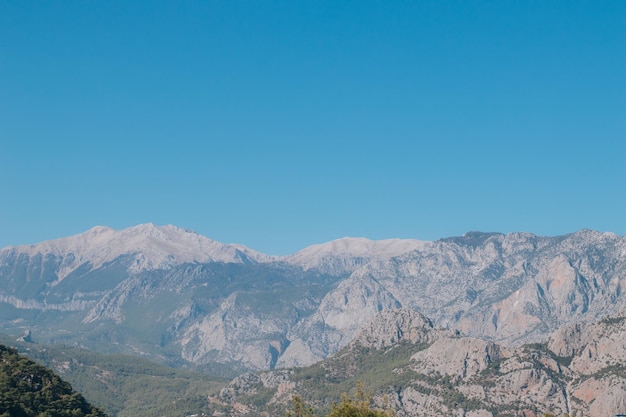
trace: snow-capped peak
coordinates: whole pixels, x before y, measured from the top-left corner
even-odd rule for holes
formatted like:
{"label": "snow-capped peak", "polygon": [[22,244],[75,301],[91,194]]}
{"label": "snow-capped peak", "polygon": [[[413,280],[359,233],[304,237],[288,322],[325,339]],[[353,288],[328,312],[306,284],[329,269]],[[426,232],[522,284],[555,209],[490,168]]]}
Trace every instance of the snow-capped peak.
{"label": "snow-capped peak", "polygon": [[345,255],[349,256],[385,258],[396,256],[409,251],[423,247],[427,242],[411,239],[397,239],[373,240],[362,238],[346,237],[321,244],[312,245],[290,256],[290,258],[308,257],[332,255]]}
{"label": "snow-capped peak", "polygon": [[27,255],[31,257],[39,255],[57,257],[62,259],[57,275],[60,281],[81,265],[88,263],[95,269],[122,256],[131,257],[132,261],[129,270],[133,272],[166,268],[185,263],[225,262],[230,263],[282,261],[300,266],[306,269],[314,268],[331,273],[339,274],[352,271],[357,267],[369,261],[387,259],[423,247],[429,242],[407,239],[370,240],[365,238],[344,238],[321,244],[313,245],[294,254],[283,257],[269,256],[237,244],[224,244],[189,230],[170,225],[160,226],[150,223],[146,223],[124,229],[117,230],[104,226],[96,226],[80,234],[30,245],[9,247],[0,250],[0,257],[11,253]]}
{"label": "snow-capped peak", "polygon": [[[328,263],[329,258],[340,260],[342,264],[350,263],[350,259],[375,260],[382,260],[391,258],[413,250],[424,248],[429,242],[411,239],[396,239],[374,240],[363,238],[346,237],[325,243],[312,245],[292,255],[287,256],[283,259],[287,262],[299,265],[306,269],[318,267]],[[332,263],[337,264],[337,260]]]}
{"label": "snow-capped peak", "polygon": [[2,250],[28,254],[30,257],[39,254],[50,254],[66,258],[70,255],[74,258],[71,262],[64,262],[61,270],[58,275],[60,280],[79,266],[87,262],[96,268],[123,255],[132,255],[136,258],[131,267],[133,271],[149,269],[158,269],[184,263],[223,262],[264,262],[271,261],[273,257],[254,251],[244,246],[224,244],[205,237],[192,231],[176,227],[172,225],[158,226],[151,223],[146,223],[118,231],[105,226],[96,226],[81,234],[31,245],[11,247]]}

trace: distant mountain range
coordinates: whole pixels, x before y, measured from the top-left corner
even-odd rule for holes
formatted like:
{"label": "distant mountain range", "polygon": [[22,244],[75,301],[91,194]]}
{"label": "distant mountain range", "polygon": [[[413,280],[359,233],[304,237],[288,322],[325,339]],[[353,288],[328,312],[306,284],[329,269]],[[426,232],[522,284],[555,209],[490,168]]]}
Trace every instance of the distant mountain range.
{"label": "distant mountain range", "polygon": [[359,238],[347,238],[312,246],[287,257],[268,256],[240,245],[223,244],[190,231],[170,226],[146,224],[119,231],[99,226],[78,235],[32,245],[8,247],[0,250],[0,333],[20,334],[29,329],[35,342],[74,344],[106,353],[115,352],[138,354],[169,364],[193,366],[227,374],[241,370],[257,370],[310,365],[339,351],[354,339],[359,328],[380,311],[404,308],[425,314],[437,326],[514,347],[525,343],[543,341],[561,325],[597,320],[626,308],[626,238],[613,234],[584,230],[560,237],[543,237],[525,233],[500,234],[471,232],[465,235],[431,242],[395,239],[375,241]]}

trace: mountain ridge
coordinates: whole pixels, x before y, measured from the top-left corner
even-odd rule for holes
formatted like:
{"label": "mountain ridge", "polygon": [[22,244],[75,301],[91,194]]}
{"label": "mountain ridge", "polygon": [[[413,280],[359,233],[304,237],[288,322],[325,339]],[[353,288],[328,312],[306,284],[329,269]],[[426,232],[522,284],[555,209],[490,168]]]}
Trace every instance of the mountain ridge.
{"label": "mountain ridge", "polygon": [[[373,404],[391,409],[399,417],[421,415],[429,417],[448,416],[487,417],[557,415],[596,417],[621,414],[626,410],[626,343],[626,311],[598,322],[588,323],[580,329],[560,328],[544,343],[511,348],[490,341],[435,327],[427,317],[410,309],[399,309],[380,312],[361,327],[356,338],[334,355],[306,368],[292,368],[244,374],[234,379],[210,401],[221,406],[220,411],[227,414],[257,416],[278,413],[295,394],[317,408],[326,409],[360,381],[373,397]],[[576,332],[597,334],[597,340],[578,340]],[[579,350],[567,350],[572,343],[579,346]]]}
{"label": "mountain ridge", "polygon": [[160,269],[183,263],[226,262],[243,262],[248,261],[265,262],[273,260],[273,257],[257,252],[242,245],[221,243],[203,236],[195,232],[171,225],[157,226],[151,223],[147,223],[123,229],[117,230],[104,226],[96,226],[82,233],[75,235],[28,245],[12,246],[0,249],[0,257],[4,253],[22,253],[32,256],[44,254],[65,257],[69,256],[73,258],[69,263],[65,263],[59,271],[59,279],[63,279],[83,263],[90,263],[94,269],[123,255],[135,254],[135,262],[128,267],[134,272],[149,269]]}
{"label": "mountain ridge", "polygon": [[[432,241],[425,240],[396,238],[374,239],[347,236],[321,243],[309,245],[291,254],[279,256],[266,254],[241,244],[233,243],[223,243],[186,228],[181,228],[171,224],[159,226],[152,223],[145,223],[120,229],[98,225],[78,234],[56,238],[28,244],[10,245],[0,248],[0,252],[20,252],[33,256],[37,254],[50,253],[57,255],[65,255],[74,251],[91,253],[105,250],[100,248],[123,240],[127,246],[112,252],[115,254],[99,253],[97,266],[120,255],[137,249],[136,244],[144,244],[145,240],[153,239],[150,243],[167,246],[171,249],[184,243],[196,246],[192,254],[197,256],[204,249],[205,259],[187,258],[184,262],[236,262],[241,260],[234,257],[211,255],[218,251],[214,250],[224,247],[251,254],[250,259],[259,262],[284,261],[290,263],[301,264],[312,257],[322,257],[327,255],[348,254],[355,257],[367,257],[371,256],[389,258],[431,245],[450,242],[478,244],[495,236],[521,236],[542,239],[562,239],[575,235],[601,234],[610,237],[625,237],[611,232],[602,232],[591,229],[583,229],[562,235],[544,236],[528,232],[512,232],[508,233],[494,232],[469,231],[460,236],[443,237]],[[88,250],[80,249],[81,242]],[[89,256],[84,256],[84,260],[89,260]],[[161,266],[171,266],[164,262]]]}
{"label": "mountain ridge", "polygon": [[[286,257],[249,256],[234,245],[215,243],[225,257],[204,263],[196,251],[197,247],[211,248],[209,239],[184,229],[147,224],[119,231],[97,226],[73,241],[51,242],[38,248],[53,248],[51,253],[36,253],[32,247],[22,254],[15,248],[0,250],[0,310],[5,318],[0,330],[20,332],[31,329],[35,338],[103,348],[130,353],[165,357],[174,362],[208,367],[215,363],[240,369],[261,369],[312,364],[338,351],[354,338],[359,327],[380,311],[405,307],[427,315],[438,326],[458,330],[472,337],[482,337],[512,346],[540,340],[561,325],[616,312],[626,305],[622,292],[626,285],[626,238],[614,234],[583,230],[559,237],[543,237],[524,232],[504,234],[472,232],[431,242],[401,239],[371,241],[361,238],[346,238],[311,246]],[[90,249],[102,262],[99,266],[68,250],[91,238]],[[187,247],[196,248],[180,257],[175,257]],[[176,248],[170,260],[167,256],[170,247]],[[70,267],[74,268],[65,275],[58,272]]]}

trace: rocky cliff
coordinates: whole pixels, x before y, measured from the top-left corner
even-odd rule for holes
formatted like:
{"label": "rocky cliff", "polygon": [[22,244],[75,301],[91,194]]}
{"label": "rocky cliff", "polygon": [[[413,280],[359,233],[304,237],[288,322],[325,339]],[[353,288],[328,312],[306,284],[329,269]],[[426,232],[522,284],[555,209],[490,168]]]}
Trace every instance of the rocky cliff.
{"label": "rocky cliff", "polygon": [[74,343],[102,350],[146,355],[176,363],[212,366],[215,362],[239,369],[262,369],[310,365],[337,352],[355,338],[360,327],[381,311],[405,308],[423,313],[437,326],[512,347],[543,340],[561,325],[591,322],[626,308],[623,290],[626,284],[626,238],[617,235],[586,230],[560,237],[543,237],[525,233],[500,234],[474,232],[433,242],[394,239],[382,241],[348,238],[314,246],[282,258],[264,255],[239,245],[226,245],[173,226],[142,225],[120,231],[98,227],[80,235],[34,245],[0,249],[0,308],[4,316],[0,331],[21,334],[30,328],[35,341]]}
{"label": "rocky cliff", "polygon": [[[374,403],[392,408],[398,416],[469,416],[480,417],[507,416],[536,416],[545,413],[585,417],[601,417],[624,413],[626,409],[626,369],[624,365],[626,318],[624,314],[581,326],[566,326],[557,330],[551,337],[549,343],[528,345],[512,348],[482,339],[464,336],[447,329],[438,329],[425,317],[411,310],[397,310],[379,313],[361,329],[356,339],[335,355],[311,367],[243,375],[232,382],[213,401],[224,409],[239,414],[255,415],[268,411],[278,412],[294,394],[301,396],[317,407],[323,407],[338,399],[338,394],[351,388],[360,380],[374,396]],[[260,394],[267,400],[262,405],[257,399]]]}

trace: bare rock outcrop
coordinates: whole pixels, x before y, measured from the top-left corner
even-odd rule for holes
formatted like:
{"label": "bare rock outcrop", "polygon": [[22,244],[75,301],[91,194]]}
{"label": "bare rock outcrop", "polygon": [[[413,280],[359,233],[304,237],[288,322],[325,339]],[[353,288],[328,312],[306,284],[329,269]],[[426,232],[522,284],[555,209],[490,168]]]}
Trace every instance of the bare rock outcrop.
{"label": "bare rock outcrop", "polygon": [[432,342],[435,338],[440,337],[443,332],[450,333],[439,329],[435,329],[431,321],[421,314],[415,311],[407,309],[399,309],[397,310],[385,310],[373,317],[367,324],[363,326],[353,342],[353,344],[370,348],[381,349],[389,347],[404,342],[415,344]]}
{"label": "bare rock outcrop", "polygon": [[[626,351],[623,341],[624,322],[622,315],[610,317],[597,323],[576,327],[566,326],[555,332],[549,343],[525,345],[521,347],[505,347],[492,341],[461,335],[454,331],[438,328],[420,313],[407,309],[381,311],[361,327],[356,338],[336,355],[311,367],[298,377],[298,371],[265,372],[255,377],[245,375],[233,381],[220,395],[220,399],[235,401],[268,387],[274,387],[269,404],[286,404],[295,393],[306,398],[311,390],[315,391],[316,406],[329,405],[319,401],[343,380],[357,378],[361,375],[371,378],[374,371],[374,385],[386,380],[390,386],[380,388],[374,395],[374,404],[391,406],[398,417],[421,416],[435,417],[444,416],[456,417],[537,416],[543,413],[576,417],[603,417],[624,413],[626,405],[626,370],[622,358]],[[373,365],[376,370],[360,369],[363,364]],[[312,385],[306,378],[316,378]]]}
{"label": "bare rock outcrop", "polygon": [[412,364],[410,368],[419,373],[429,375],[447,375],[457,379],[466,379],[477,375],[491,364],[509,355],[505,349],[495,343],[479,339],[466,337],[460,338],[445,337],[437,340],[428,348],[415,354],[411,358]]}
{"label": "bare rock outcrop", "polygon": [[597,323],[590,324],[586,323],[579,323],[561,328],[551,336],[548,346],[556,355],[573,358],[570,369],[583,375],[591,375],[599,372],[608,367],[625,366],[626,362],[626,311],[618,315],[608,317]]}
{"label": "bare rock outcrop", "polygon": [[291,342],[277,363],[277,367],[300,366],[306,366],[321,360],[338,351],[350,342],[365,323],[381,311],[397,309],[402,305],[377,281],[368,276],[364,276],[357,280],[343,281],[323,298],[316,312],[309,317],[299,322],[288,332],[287,337]]}

